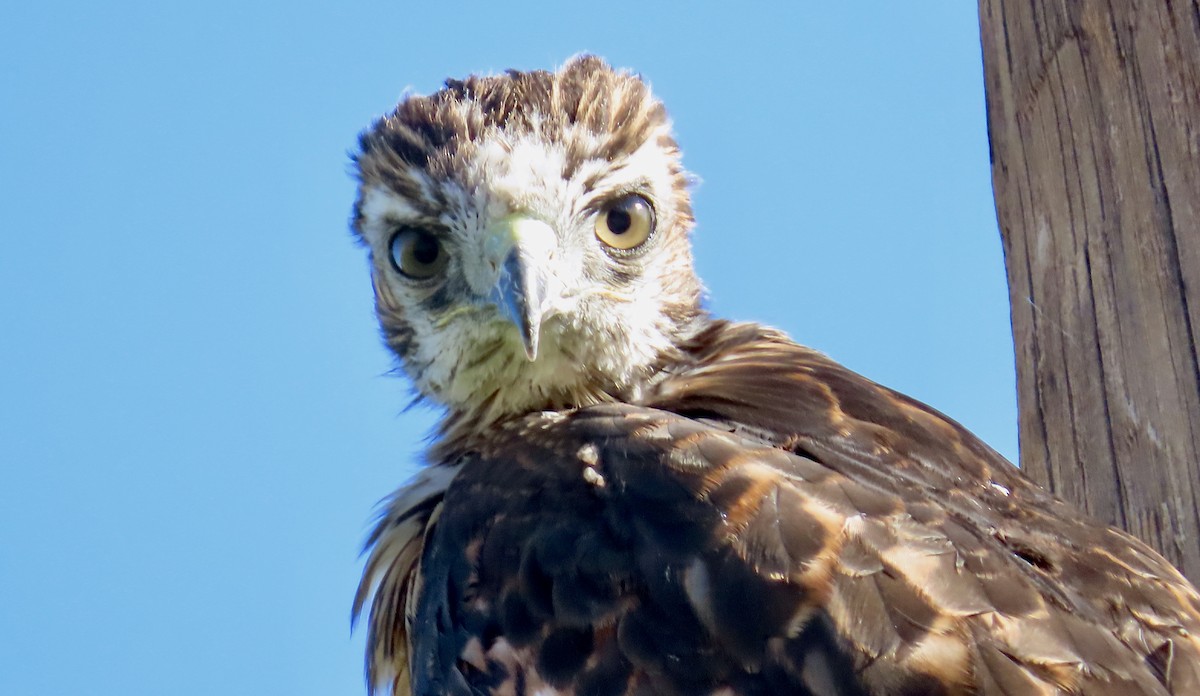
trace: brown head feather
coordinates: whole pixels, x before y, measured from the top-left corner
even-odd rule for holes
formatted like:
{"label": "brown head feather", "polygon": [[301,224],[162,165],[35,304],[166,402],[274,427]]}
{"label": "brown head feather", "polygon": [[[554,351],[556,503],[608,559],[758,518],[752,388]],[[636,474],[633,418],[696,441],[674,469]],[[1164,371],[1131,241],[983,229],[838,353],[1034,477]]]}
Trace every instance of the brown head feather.
{"label": "brown head feather", "polygon": [[[362,134],[355,162],[361,180],[353,218],[355,231],[371,250],[377,311],[386,342],[421,393],[449,409],[443,432],[465,432],[529,410],[580,406],[634,396],[671,360],[676,345],[695,332],[702,321],[700,284],[693,271],[688,234],[693,224],[688,183],[664,108],[638,76],[611,68],[598,58],[583,55],[555,72],[517,72],[447,81],[445,88],[429,96],[409,96]],[[514,214],[534,219],[553,228],[554,247],[541,271],[556,288],[553,309],[541,327],[543,354],[527,361],[514,326],[506,323],[488,295],[497,266],[486,258],[491,228]],[[597,240],[596,220],[613,201],[636,193],[650,204],[656,225],[651,237],[636,253],[614,250]],[[411,283],[396,271],[389,245],[395,230],[415,226],[436,237],[450,260],[435,283]]]}
{"label": "brown head feather", "polygon": [[[508,72],[495,76],[471,76],[463,80],[447,79],[445,88],[429,96],[411,96],[361,134],[355,162],[362,182],[380,182],[416,201],[421,201],[419,184],[412,177],[413,171],[422,170],[438,180],[462,176],[460,160],[471,157],[480,144],[498,137],[508,140],[535,135],[549,142],[562,143],[566,149],[562,179],[574,177],[583,163],[591,159],[615,162],[636,152],[652,135],[662,150],[677,154],[677,142],[661,130],[668,124],[666,111],[641,79],[626,72],[614,70],[598,57],[584,55],[569,62],[559,71]],[[687,193],[688,177],[677,161],[672,169],[677,197],[673,205],[682,222],[691,223],[691,208]],[[361,195],[354,209],[355,228],[360,234]]]}

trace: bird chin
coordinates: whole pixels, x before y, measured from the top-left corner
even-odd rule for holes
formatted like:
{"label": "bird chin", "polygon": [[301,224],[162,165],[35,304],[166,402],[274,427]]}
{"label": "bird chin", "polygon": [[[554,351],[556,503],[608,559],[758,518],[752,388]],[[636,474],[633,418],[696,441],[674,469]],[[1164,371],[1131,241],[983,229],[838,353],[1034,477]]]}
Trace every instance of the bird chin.
{"label": "bird chin", "polygon": [[491,332],[480,340],[458,342],[457,346],[433,356],[430,365],[421,374],[420,390],[447,407],[452,413],[469,414],[481,421],[491,422],[536,411],[575,407],[603,400],[587,389],[589,370],[586,365],[563,348],[557,336],[549,337],[543,332],[543,343],[535,359],[529,360],[517,332],[509,330],[498,336]]}

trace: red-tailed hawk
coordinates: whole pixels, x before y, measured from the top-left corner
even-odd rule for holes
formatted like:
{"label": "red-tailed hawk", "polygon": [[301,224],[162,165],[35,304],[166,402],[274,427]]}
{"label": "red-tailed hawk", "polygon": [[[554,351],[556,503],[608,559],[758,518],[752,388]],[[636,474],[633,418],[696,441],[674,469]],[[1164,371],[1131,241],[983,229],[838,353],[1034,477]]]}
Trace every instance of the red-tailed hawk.
{"label": "red-tailed hawk", "polygon": [[571,694],[840,695],[947,694],[1200,694],[1200,595],[1166,560],[1126,533],[1100,525],[1032,484],[999,455],[941,413],[860,376],[772,329],[711,318],[703,309],[688,240],[692,219],[686,175],[663,108],[640,79],[583,56],[559,70],[451,80],[434,95],[408,97],[361,136],[353,227],[370,251],[377,310],[384,337],[420,393],[446,410],[424,472],[390,498],[375,531],[355,610],[368,610],[368,673],[372,688],[404,694]]}

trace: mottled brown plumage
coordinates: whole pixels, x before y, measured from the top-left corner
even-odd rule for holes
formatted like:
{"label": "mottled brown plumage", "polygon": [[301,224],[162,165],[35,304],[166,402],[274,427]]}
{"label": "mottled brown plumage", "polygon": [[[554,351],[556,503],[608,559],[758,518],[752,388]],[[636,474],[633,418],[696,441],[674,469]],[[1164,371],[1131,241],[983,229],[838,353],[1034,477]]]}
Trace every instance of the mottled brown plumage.
{"label": "mottled brown plumage", "polygon": [[[766,328],[711,319],[702,313],[686,240],[691,221],[685,179],[662,109],[639,79],[582,57],[555,73],[522,73],[452,82],[432,97],[410,97],[363,136],[355,227],[372,251],[377,306],[386,339],[424,395],[445,405],[448,415],[425,471],[388,501],[376,530],[355,611],[368,610],[368,671],[372,686],[404,694],[793,694],[836,695],[951,694],[1200,694],[1200,595],[1159,555],[1129,535],[1099,524],[1030,483],[1004,459],[950,419]],[[653,207],[655,230],[631,252],[605,247],[592,226],[624,221],[619,203],[633,194]],[[388,262],[413,228],[425,237],[417,261]],[[537,283],[525,282],[534,263],[546,264]]]}

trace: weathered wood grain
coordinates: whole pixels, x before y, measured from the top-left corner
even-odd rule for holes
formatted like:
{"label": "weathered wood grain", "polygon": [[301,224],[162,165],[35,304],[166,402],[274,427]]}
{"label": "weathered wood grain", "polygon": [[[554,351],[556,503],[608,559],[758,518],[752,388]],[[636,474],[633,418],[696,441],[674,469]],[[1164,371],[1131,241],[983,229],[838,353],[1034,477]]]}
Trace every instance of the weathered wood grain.
{"label": "weathered wood grain", "polygon": [[1156,547],[1194,581],[1200,580],[1200,373],[1197,350],[1200,328],[1200,2],[1168,0],[981,0],[979,6],[996,203],[1005,252],[1017,357],[1022,467],[1035,479],[1096,516],[1128,530]]}

